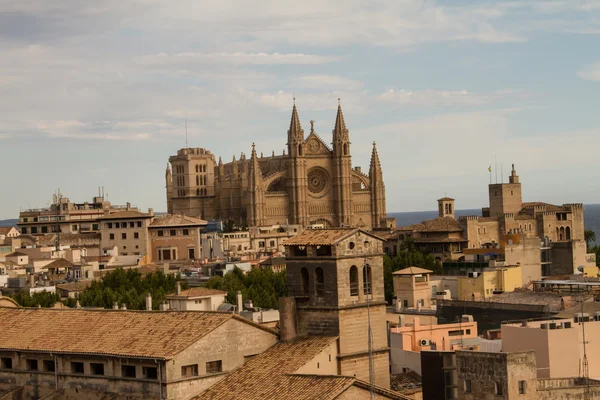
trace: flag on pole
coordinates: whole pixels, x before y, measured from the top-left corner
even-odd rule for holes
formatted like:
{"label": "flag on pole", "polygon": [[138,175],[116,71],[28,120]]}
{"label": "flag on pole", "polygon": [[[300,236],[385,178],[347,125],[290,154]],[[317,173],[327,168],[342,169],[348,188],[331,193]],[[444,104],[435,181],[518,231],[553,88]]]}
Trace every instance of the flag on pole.
{"label": "flag on pole", "polygon": [[491,164],[488,168],[488,170],[491,174],[492,170]]}

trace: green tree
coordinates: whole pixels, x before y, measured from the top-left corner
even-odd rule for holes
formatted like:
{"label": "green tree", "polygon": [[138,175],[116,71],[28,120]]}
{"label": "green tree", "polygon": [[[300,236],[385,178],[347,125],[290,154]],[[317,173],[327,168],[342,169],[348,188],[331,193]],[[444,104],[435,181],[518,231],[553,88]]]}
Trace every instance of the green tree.
{"label": "green tree", "polygon": [[53,307],[56,303],[60,301],[60,297],[58,294],[45,291],[40,292],[36,292],[32,294],[25,291],[21,291],[14,294],[10,295],[20,306],[25,307],[38,307],[38,306],[46,308]]}
{"label": "green tree", "polygon": [[591,243],[595,242],[596,240],[596,235],[594,231],[592,230],[585,230],[584,233],[584,239],[586,243],[588,248],[590,248]]}
{"label": "green tree", "polygon": [[237,291],[241,291],[243,298],[252,300],[254,307],[278,309],[279,297],[285,296],[285,271],[279,272],[274,272],[270,269],[253,269],[246,274],[236,267],[234,270],[223,277],[213,277],[206,283],[206,287],[221,290],[227,292],[226,301],[235,305]]}
{"label": "green tree", "polygon": [[594,253],[596,256],[596,264],[599,268],[600,266],[600,245],[597,245],[588,250],[588,252]]}
{"label": "green tree", "polygon": [[[158,305],[165,300],[167,294],[175,292],[178,277],[171,275],[165,275],[162,271],[158,271],[149,273],[144,276],[135,269],[124,270],[120,268],[107,274],[99,281],[95,281],[79,295],[80,304],[85,307],[96,307],[111,308],[115,302],[120,305],[125,303],[129,309],[134,309],[141,310],[145,309],[145,297],[149,292],[152,297],[152,305],[153,309],[158,309]],[[185,281],[182,286],[187,287]]]}

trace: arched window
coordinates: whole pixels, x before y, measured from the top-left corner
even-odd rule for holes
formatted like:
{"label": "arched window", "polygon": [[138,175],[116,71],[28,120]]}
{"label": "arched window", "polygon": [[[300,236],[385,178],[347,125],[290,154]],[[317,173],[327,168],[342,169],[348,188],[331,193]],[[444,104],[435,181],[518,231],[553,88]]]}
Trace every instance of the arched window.
{"label": "arched window", "polygon": [[565,229],[564,227],[560,227],[559,234],[559,240],[565,240]]}
{"label": "arched window", "polygon": [[301,293],[305,295],[309,295],[309,275],[308,271],[306,267],[302,267],[300,273],[301,271]]}
{"label": "arched window", "polygon": [[566,233],[565,240],[571,240],[571,231],[570,227],[567,226],[565,231]]}
{"label": "arched window", "polygon": [[324,276],[322,268],[318,267],[315,270],[315,292],[317,296],[323,296],[324,294]]}
{"label": "arched window", "polygon": [[344,144],[343,147],[343,155],[347,156],[348,154],[348,144]]}
{"label": "arched window", "polygon": [[532,231],[532,224],[529,224],[529,231]]}
{"label": "arched window", "polygon": [[368,264],[364,266],[363,271],[363,291],[365,295],[370,295],[372,292],[372,277],[371,268]]}
{"label": "arched window", "polygon": [[452,204],[449,204],[449,213],[452,214],[453,213],[452,208]]}
{"label": "arched window", "polygon": [[303,152],[302,145],[299,145],[298,148],[298,152],[301,157],[303,154]]}
{"label": "arched window", "polygon": [[358,279],[358,271],[357,267],[353,265],[350,269],[349,273],[350,283],[350,295],[353,296],[358,296],[359,292]]}
{"label": "arched window", "polygon": [[196,177],[196,185],[199,186],[200,184],[200,179],[198,175]]}
{"label": "arched window", "polygon": [[198,187],[197,192],[197,196],[200,196],[201,192],[201,191]]}

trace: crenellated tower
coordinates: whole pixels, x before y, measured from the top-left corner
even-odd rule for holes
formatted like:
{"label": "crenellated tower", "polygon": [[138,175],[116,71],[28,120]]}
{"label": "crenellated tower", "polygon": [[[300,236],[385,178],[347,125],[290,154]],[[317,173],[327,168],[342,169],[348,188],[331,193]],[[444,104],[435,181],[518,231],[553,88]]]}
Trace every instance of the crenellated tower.
{"label": "crenellated tower", "polygon": [[287,143],[289,158],[289,174],[291,178],[291,187],[289,187],[291,194],[290,204],[291,214],[291,222],[295,224],[307,224],[307,166],[305,155],[305,143],[304,132],[302,128],[295,103],[294,102],[288,133],[288,143]]}
{"label": "crenellated tower", "polygon": [[342,111],[341,105],[338,105],[337,114],[335,124],[333,131],[333,137],[334,181],[334,188],[336,196],[336,213],[338,225],[349,226],[353,224],[352,217],[353,213],[352,198],[352,162],[350,152],[350,147],[349,132],[346,127]]}
{"label": "crenellated tower", "polygon": [[384,184],[382,170],[375,142],[373,142],[373,146],[370,164],[369,176],[371,200],[371,221],[373,227],[380,227],[383,220],[387,217],[386,210],[385,185]]}

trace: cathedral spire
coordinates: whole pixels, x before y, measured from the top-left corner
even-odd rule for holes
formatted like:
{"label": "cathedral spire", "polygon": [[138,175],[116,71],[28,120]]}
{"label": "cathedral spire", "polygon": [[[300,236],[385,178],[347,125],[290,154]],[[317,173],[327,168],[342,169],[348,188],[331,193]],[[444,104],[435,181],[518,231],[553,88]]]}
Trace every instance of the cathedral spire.
{"label": "cathedral spire", "polygon": [[294,143],[292,142],[302,141],[304,138],[304,132],[301,125],[298,113],[296,106],[294,101],[290,123],[290,126],[288,132],[288,143]]}
{"label": "cathedral spire", "polygon": [[224,167],[221,156],[219,156],[218,168],[218,172],[219,176],[224,176]]}
{"label": "cathedral spire", "polygon": [[170,177],[171,175],[171,170],[170,165],[168,162],[167,164],[165,173],[165,177]]}
{"label": "cathedral spire", "polygon": [[370,171],[374,171],[382,169],[381,168],[381,166],[376,146],[376,142],[374,140],[373,145],[373,146],[370,164]]}
{"label": "cathedral spire", "polygon": [[335,124],[333,132],[334,136],[334,141],[338,138],[342,140],[348,138],[348,130],[346,126],[341,106],[339,103],[338,106]]}

